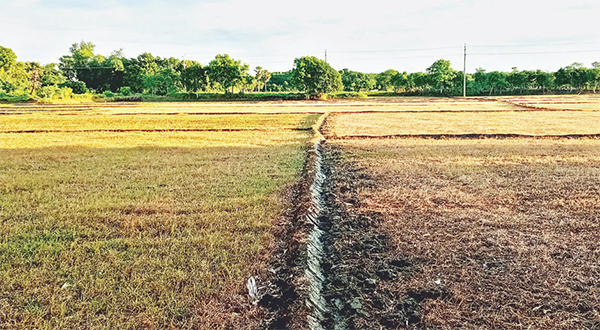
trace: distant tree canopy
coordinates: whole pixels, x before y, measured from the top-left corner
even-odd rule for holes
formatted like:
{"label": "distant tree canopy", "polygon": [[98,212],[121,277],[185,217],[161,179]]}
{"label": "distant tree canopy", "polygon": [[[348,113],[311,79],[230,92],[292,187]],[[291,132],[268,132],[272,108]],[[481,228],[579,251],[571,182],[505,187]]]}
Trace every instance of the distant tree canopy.
{"label": "distant tree canopy", "polygon": [[187,61],[182,62],[183,68],[181,71],[181,83],[184,90],[188,92],[197,92],[202,91],[206,89],[209,83],[207,68],[202,66],[199,62],[185,60]]}
{"label": "distant tree canopy", "polygon": [[216,82],[226,90],[230,88],[232,93],[234,87],[242,85],[244,82],[244,77],[248,75],[249,66],[231,58],[226,54],[218,55],[209,64],[208,68],[209,72],[208,75],[211,82]]}
{"label": "distant tree canopy", "polygon": [[456,76],[456,72],[452,69],[450,65],[450,61],[441,59],[434,62],[426,71],[429,77],[430,85],[436,89],[438,89],[440,94],[444,94],[444,91],[448,89],[452,89],[453,85],[452,82]]}
{"label": "distant tree canopy", "polygon": [[293,82],[291,70],[284,72],[273,72],[270,79],[267,83],[266,89],[274,91],[279,92],[287,92],[297,90]]}
{"label": "distant tree canopy", "polygon": [[375,75],[371,74],[364,73],[352,71],[348,69],[344,69],[339,71],[342,80],[344,91],[367,91],[375,88],[376,84],[376,80]]}
{"label": "distant tree canopy", "polygon": [[[365,73],[344,69],[338,72],[323,60],[308,56],[294,59],[294,69],[284,72],[271,72],[259,66],[250,75],[248,65],[225,54],[219,54],[206,66],[191,60],[181,60],[173,57],[163,58],[145,52],[134,58],[125,58],[121,50],[116,50],[108,56],[97,54],[93,43],[82,41],[71,45],[68,54],[60,57],[59,62],[42,65],[36,62],[20,62],[12,49],[0,46],[0,95],[26,95],[44,97],[58,93],[62,95],[95,92],[121,92],[123,96],[138,93],[165,95],[180,93],[218,92],[232,93],[236,90],[241,93],[252,91],[300,92],[319,97],[325,94],[342,90],[355,92],[375,90],[396,92],[405,95],[440,95],[445,96],[462,95],[463,81],[463,72],[454,70],[448,60],[441,59],[434,62],[423,72],[408,73],[390,69],[380,73]],[[555,72],[547,72],[540,70],[518,70],[515,66],[510,72],[492,71],[488,72],[481,67],[466,76],[468,95],[502,95],[597,91],[600,86],[600,62],[596,61],[588,68],[577,62],[561,68]]]}
{"label": "distant tree canopy", "polygon": [[392,80],[394,76],[398,74],[398,71],[397,71],[393,69],[389,69],[385,71],[376,75],[375,80],[376,78],[376,86],[378,90],[388,91],[392,86],[393,88]]}
{"label": "distant tree canopy", "polygon": [[115,91],[122,85],[124,66],[122,52],[117,50],[107,58],[101,55],[94,53],[96,46],[90,42],[81,41],[72,45],[69,50],[70,54],[63,56],[59,59],[59,68],[68,80],[84,82],[88,88],[91,88],[99,92],[107,90]]}
{"label": "distant tree canopy", "polygon": [[269,71],[263,69],[263,68],[259,66],[255,68],[255,70],[256,88],[259,90],[266,89],[267,83],[270,79],[271,79],[272,75]]}
{"label": "distant tree canopy", "polygon": [[328,64],[324,61],[312,56],[307,56],[294,59],[294,67],[292,70],[292,75],[293,81],[298,89],[307,93],[310,95],[319,97],[324,94],[338,91],[342,89],[343,85],[340,73],[335,70]]}

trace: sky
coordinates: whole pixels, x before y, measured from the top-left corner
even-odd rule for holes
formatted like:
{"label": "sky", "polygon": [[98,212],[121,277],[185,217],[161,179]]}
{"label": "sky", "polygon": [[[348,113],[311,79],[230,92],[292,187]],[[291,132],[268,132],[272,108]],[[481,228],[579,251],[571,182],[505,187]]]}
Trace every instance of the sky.
{"label": "sky", "polygon": [[0,45],[14,50],[19,61],[57,62],[60,57],[68,54],[69,46],[82,40],[96,44],[96,52],[106,56],[121,48],[126,57],[136,57],[146,51],[156,56],[195,60],[207,65],[217,54],[226,54],[253,67],[260,66],[270,71],[286,71],[292,69],[294,58],[309,55],[324,59],[327,50],[327,60],[333,68],[375,73],[390,69],[409,72],[424,71],[437,59],[448,59],[455,70],[463,70],[463,45],[467,45],[467,72],[472,73],[477,68],[502,71],[539,69],[551,72],[577,61],[590,68],[593,62],[600,62],[600,1],[596,0],[410,0],[372,0],[368,1],[340,0],[168,0],[93,1],[81,0],[0,0]]}

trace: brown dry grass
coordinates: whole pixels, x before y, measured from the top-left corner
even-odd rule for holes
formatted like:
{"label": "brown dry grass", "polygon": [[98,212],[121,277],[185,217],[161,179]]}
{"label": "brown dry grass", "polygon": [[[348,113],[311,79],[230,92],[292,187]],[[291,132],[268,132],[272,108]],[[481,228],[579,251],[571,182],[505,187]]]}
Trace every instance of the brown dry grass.
{"label": "brown dry grass", "polygon": [[294,114],[284,115],[263,115],[259,114],[237,115],[224,115],[196,116],[184,114],[172,115],[130,115],[84,114],[61,116],[51,113],[37,113],[33,114],[13,115],[0,116],[0,132],[26,130],[30,131],[57,130],[63,131],[74,130],[167,130],[171,129],[190,130],[214,130],[225,129],[254,130],[258,129],[269,130],[294,129],[309,129],[314,121],[319,115]]}
{"label": "brown dry grass", "polygon": [[398,258],[414,262],[414,272],[406,274],[387,289],[394,291],[397,297],[408,297],[410,293],[434,290],[445,292],[441,298],[425,299],[421,305],[421,327],[441,329],[597,329],[600,324],[600,246],[600,141],[596,139],[566,140],[555,139],[447,140],[398,139],[394,140],[348,140],[334,142],[343,148],[345,157],[359,165],[371,180],[359,190],[360,205],[353,212],[366,214],[381,213]]}
{"label": "brown dry grass", "polygon": [[328,118],[328,137],[363,136],[421,135],[426,134],[508,134],[541,135],[590,134],[600,134],[600,112],[571,112],[534,111],[530,112],[488,112],[442,113],[417,113],[337,114]]}
{"label": "brown dry grass", "polygon": [[596,111],[600,111],[600,96],[596,95],[550,95],[546,96],[520,96],[502,97],[497,99],[517,105],[521,105],[526,107],[541,108],[556,110],[575,110]]}
{"label": "brown dry grass", "polygon": [[[251,276],[258,276],[258,285],[264,285],[272,252],[277,248],[275,225],[284,215],[286,203],[280,197],[298,178],[302,169],[311,132],[289,130],[293,125],[310,127],[316,116],[269,118],[250,115],[241,118],[207,117],[198,121],[210,128],[232,125],[263,127],[270,130],[255,132],[104,132],[0,133],[0,329],[184,329],[255,328],[263,321],[265,311],[249,303],[245,282]],[[157,119],[152,124],[133,116],[68,116],[42,115],[47,121],[35,124],[32,118],[18,122],[21,115],[8,116],[16,122],[4,122],[18,130],[26,130],[35,125],[62,130],[74,127],[102,127],[105,123],[93,119],[119,120],[118,125],[137,125],[179,127],[190,124],[184,119],[164,123]]]}
{"label": "brown dry grass", "polygon": [[348,100],[313,101],[258,102],[254,103],[247,102],[157,103],[104,103],[73,105],[34,105],[30,104],[16,105],[0,105],[0,114],[21,113],[55,112],[63,114],[82,113],[127,114],[244,114],[258,113],[267,114],[340,112],[405,111],[508,111],[524,109],[518,106],[492,99],[458,99],[436,98],[398,97],[382,98],[377,97],[373,98]]}

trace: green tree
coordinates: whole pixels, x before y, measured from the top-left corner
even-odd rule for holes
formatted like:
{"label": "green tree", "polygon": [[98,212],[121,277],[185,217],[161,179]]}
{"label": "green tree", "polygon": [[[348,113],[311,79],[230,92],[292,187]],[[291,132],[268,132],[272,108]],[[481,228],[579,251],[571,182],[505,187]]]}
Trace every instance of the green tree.
{"label": "green tree", "polygon": [[121,50],[115,51],[107,58],[99,54],[95,54],[95,45],[90,42],[81,41],[72,45],[69,50],[69,55],[62,56],[59,60],[59,68],[68,80],[85,82],[86,86],[97,91],[109,90],[114,91],[121,87],[123,79],[124,64],[123,63],[124,59]]}
{"label": "green tree", "polygon": [[444,94],[444,91],[452,87],[452,82],[456,76],[456,71],[452,69],[450,65],[450,61],[441,59],[434,62],[426,71],[429,78],[431,84],[434,88],[438,89],[440,94]]}
{"label": "green tree", "polygon": [[123,85],[131,88],[134,93],[141,93],[145,90],[144,78],[148,76],[157,75],[161,68],[162,64],[162,60],[160,57],[156,57],[149,53],[143,53],[135,58],[127,59],[122,59],[124,71],[123,72]]}
{"label": "green tree", "polygon": [[317,97],[321,97],[325,94],[341,90],[344,87],[339,72],[333,69],[329,64],[324,61],[312,56],[306,56],[294,59],[294,67],[292,70],[292,75],[293,81],[298,90],[304,91],[311,96]]}
{"label": "green tree", "polygon": [[180,74],[173,69],[169,68],[166,68],[157,73],[157,74],[145,76],[143,81],[145,88],[150,94],[155,95],[166,95],[176,93],[178,90],[178,85],[180,81]]}
{"label": "green tree", "polygon": [[76,81],[68,80],[58,84],[57,86],[61,88],[67,88],[71,89],[74,94],[83,94],[87,92],[87,89],[85,83],[81,81]]}
{"label": "green tree", "polygon": [[17,57],[12,49],[0,46],[0,92],[11,94],[24,94],[29,93],[29,89],[31,81],[31,75],[26,69],[26,64],[15,60]]}
{"label": "green tree", "polygon": [[44,66],[42,74],[40,80],[42,87],[47,86],[55,86],[59,84],[64,82],[66,79],[58,69],[57,66],[59,65],[56,63],[51,63]]}
{"label": "green tree", "polygon": [[376,78],[376,86],[378,90],[386,91],[393,87],[393,83],[392,81],[393,77],[397,75],[398,73],[399,72],[393,69],[389,69],[376,75],[375,80]]}
{"label": "green tree", "polygon": [[203,67],[199,62],[186,60],[184,63],[184,67],[181,71],[181,83],[184,89],[189,92],[197,92],[205,89],[208,85],[208,81],[207,68]]}
{"label": "green tree", "polygon": [[556,84],[560,86],[567,87],[580,90],[587,85],[588,80],[587,73],[588,69],[584,68],[582,63],[575,62],[570,65],[559,69],[555,74]]}
{"label": "green tree", "polygon": [[39,63],[35,62],[26,62],[25,65],[25,69],[29,75],[29,84],[31,89],[29,93],[33,95],[36,90],[39,89],[42,85],[40,80],[43,73],[43,69],[44,69]]}
{"label": "green tree", "polygon": [[545,93],[548,88],[552,88],[554,83],[555,78],[553,74],[551,73],[545,72],[541,70],[536,70],[534,74],[533,75],[533,80],[537,88],[541,88],[542,89],[542,93]]}
{"label": "green tree", "polygon": [[410,85],[408,76],[407,72],[401,72],[403,73],[398,73],[392,77],[391,82],[393,86],[395,92],[404,91],[408,91],[406,90],[410,89]]}
{"label": "green tree", "polygon": [[268,82],[266,87],[270,90],[280,91],[290,91],[294,89],[293,78],[290,70],[285,72],[273,72],[271,78]]}
{"label": "green tree", "polygon": [[12,49],[0,46],[0,70],[8,70],[11,66],[15,64],[17,56],[16,55]]}
{"label": "green tree", "polygon": [[254,76],[249,75],[245,75],[242,80],[241,87],[241,92],[244,92],[253,90],[257,88],[258,84],[258,82]]}
{"label": "green tree", "polygon": [[256,86],[258,90],[262,90],[266,91],[267,82],[271,79],[272,75],[269,71],[266,70],[259,66],[255,68],[255,77],[257,84]]}
{"label": "green tree", "polygon": [[348,69],[344,69],[340,71],[340,73],[345,91],[358,91],[369,90],[373,88],[376,83],[375,79],[371,75],[364,73],[352,71]]}
{"label": "green tree", "polygon": [[529,77],[526,71],[520,71],[515,67],[513,67],[511,72],[507,74],[506,80],[513,90],[519,90],[519,93],[523,93],[522,92],[529,84]]}
{"label": "green tree", "polygon": [[490,94],[491,96],[495,89],[499,93],[497,94],[502,94],[502,91],[509,86],[509,84],[506,79],[507,78],[507,74],[503,72],[495,71],[491,71],[493,72],[489,72],[486,76],[486,82],[490,89],[489,96]]}
{"label": "green tree", "polygon": [[219,54],[209,63],[208,70],[209,81],[218,83],[226,90],[230,88],[232,94],[234,90],[234,87],[240,85],[244,82],[244,78],[247,74],[249,69],[248,65],[230,58],[228,54]]}

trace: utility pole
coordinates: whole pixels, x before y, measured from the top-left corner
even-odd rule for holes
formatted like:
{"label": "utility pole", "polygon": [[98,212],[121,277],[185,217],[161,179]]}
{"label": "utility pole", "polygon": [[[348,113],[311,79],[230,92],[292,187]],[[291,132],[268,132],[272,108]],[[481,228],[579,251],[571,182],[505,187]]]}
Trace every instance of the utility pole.
{"label": "utility pole", "polygon": [[466,50],[466,42],[464,45],[464,53],[463,78],[463,97],[466,98],[466,59],[467,55]]}
{"label": "utility pole", "polygon": [[324,58],[326,64],[327,62],[327,48],[325,51],[325,57]]}

